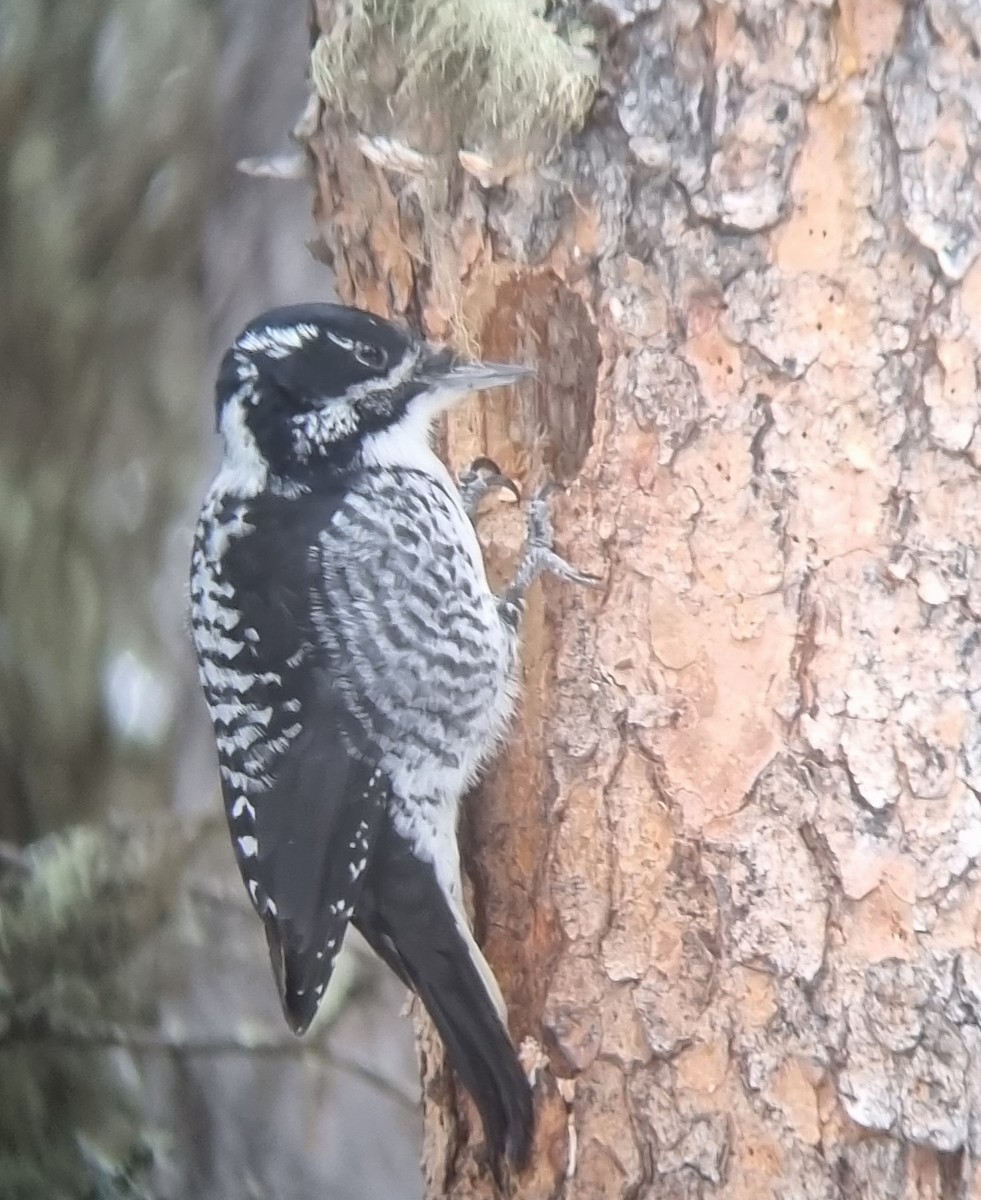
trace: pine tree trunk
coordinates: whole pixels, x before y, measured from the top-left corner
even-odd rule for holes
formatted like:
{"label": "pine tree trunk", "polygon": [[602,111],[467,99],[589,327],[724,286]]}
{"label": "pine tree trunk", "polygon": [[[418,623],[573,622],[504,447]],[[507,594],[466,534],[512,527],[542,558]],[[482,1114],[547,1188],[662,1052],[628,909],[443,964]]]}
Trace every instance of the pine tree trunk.
{"label": "pine tree trunk", "polygon": [[[472,402],[449,419],[446,449],[455,468],[485,452],[526,486],[544,473],[566,486],[554,503],[560,550],[607,582],[599,593],[545,581],[526,619],[525,700],[506,753],[470,802],[465,822],[479,933],[510,1005],[512,1032],[537,1067],[538,1140],[521,1198],[946,1199],[981,1195],[981,955],[978,951],[981,760],[981,559],[976,548],[981,495],[977,362],[981,349],[981,9],[975,0],[697,3],[608,0],[590,6],[603,84],[584,128],[548,163],[487,188],[455,163],[446,164],[440,205],[414,175],[369,161],[355,143],[359,130],[326,105],[311,139],[323,242],[345,301],[414,318],[434,337],[465,337],[484,357],[536,363],[537,380],[513,393]],[[474,1200],[495,1194],[479,1156],[479,1122],[449,1077],[435,1039],[423,1034],[429,1195]],[[481,526],[493,571],[505,572],[522,536],[518,512],[499,504]],[[336,14],[326,3],[319,18],[328,37]]]}

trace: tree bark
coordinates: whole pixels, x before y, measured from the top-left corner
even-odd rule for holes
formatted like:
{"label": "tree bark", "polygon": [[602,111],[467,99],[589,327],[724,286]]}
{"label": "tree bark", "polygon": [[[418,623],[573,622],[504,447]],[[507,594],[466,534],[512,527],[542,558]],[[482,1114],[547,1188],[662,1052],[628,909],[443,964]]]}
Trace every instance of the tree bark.
{"label": "tree bark", "polygon": [[[607,582],[597,594],[546,580],[525,620],[525,700],[505,754],[466,809],[478,932],[509,1002],[512,1032],[536,1067],[538,1141],[517,1193],[527,1200],[609,1197],[841,1200],[981,1196],[981,955],[978,951],[981,763],[981,596],[978,359],[981,354],[981,11],[974,0],[846,0],[842,3],[602,0],[587,8],[602,66],[600,91],[585,125],[548,161],[485,187],[452,156],[440,159],[439,186],[365,157],[356,139],[376,135],[325,105],[310,136],[322,241],[344,301],[414,318],[434,337],[455,337],[487,357],[536,363],[535,383],[470,405],[450,416],[445,446],[455,467],[484,452],[524,483],[546,473],[567,487],[554,503],[560,549]],[[428,1194],[469,1200],[494,1195],[472,1109],[451,1084],[435,1039],[423,1034]],[[504,572],[522,537],[518,512],[501,504],[480,527],[493,571]],[[332,4],[318,10],[323,37],[338,37]]]}

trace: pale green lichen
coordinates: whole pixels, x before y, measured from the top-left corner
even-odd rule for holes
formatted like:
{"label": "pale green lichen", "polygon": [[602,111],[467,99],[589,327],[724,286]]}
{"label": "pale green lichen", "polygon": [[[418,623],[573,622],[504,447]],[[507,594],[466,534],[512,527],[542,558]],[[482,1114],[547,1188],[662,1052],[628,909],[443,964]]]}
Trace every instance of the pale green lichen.
{"label": "pale green lichen", "polygon": [[543,4],[532,0],[348,0],[330,32],[320,37],[313,50],[311,67],[313,82],[330,110],[351,120],[362,134],[398,137],[416,152],[440,157],[471,150],[496,156],[548,152],[565,133],[583,122],[596,90],[595,58],[543,17]]}
{"label": "pale green lichen", "polygon": [[141,1200],[149,1195],[140,1181],[149,1162],[133,1095],[100,1047],[63,1037],[59,1031],[85,1029],[91,1022],[126,1014],[131,1002],[114,977],[171,909],[181,879],[179,866],[200,831],[183,829],[171,821],[76,827],[44,838],[19,854],[7,853],[0,865],[0,1196],[7,1200]]}
{"label": "pale green lichen", "polygon": [[79,827],[40,840],[24,855],[26,877],[13,895],[0,899],[0,1001],[17,1006],[37,1000],[53,982],[75,977],[91,982],[105,970],[117,965],[164,915],[172,894],[177,855],[186,843],[168,828],[147,825],[139,829]]}

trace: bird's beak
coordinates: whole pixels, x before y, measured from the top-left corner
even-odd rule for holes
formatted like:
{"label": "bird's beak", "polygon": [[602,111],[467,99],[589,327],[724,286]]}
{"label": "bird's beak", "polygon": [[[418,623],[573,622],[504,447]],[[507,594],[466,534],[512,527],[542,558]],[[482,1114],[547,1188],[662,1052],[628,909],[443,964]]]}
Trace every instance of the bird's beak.
{"label": "bird's beak", "polygon": [[534,374],[534,369],[523,365],[485,362],[470,362],[458,359],[450,350],[433,348],[425,356],[420,373],[432,386],[448,389],[456,394],[463,394],[511,384]]}

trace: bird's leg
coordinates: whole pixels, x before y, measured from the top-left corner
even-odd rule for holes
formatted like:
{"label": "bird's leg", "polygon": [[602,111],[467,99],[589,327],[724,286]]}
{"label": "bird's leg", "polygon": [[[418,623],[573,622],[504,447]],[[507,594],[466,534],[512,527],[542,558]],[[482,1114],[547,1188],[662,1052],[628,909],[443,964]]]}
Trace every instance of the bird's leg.
{"label": "bird's leg", "polygon": [[502,473],[495,462],[487,457],[479,457],[472,462],[469,467],[460,473],[457,483],[464,510],[471,521],[475,521],[480,500],[491,491],[500,488],[508,489],[520,502],[520,493],[514,482]]}
{"label": "bird's leg", "polygon": [[526,513],[527,534],[521,557],[514,578],[502,597],[501,606],[505,612],[520,612],[528,589],[533,581],[542,573],[550,573],[568,581],[591,587],[597,587],[603,582],[595,576],[578,571],[554,551],[554,532],[547,498],[557,486],[548,482],[537,489],[528,506]]}

